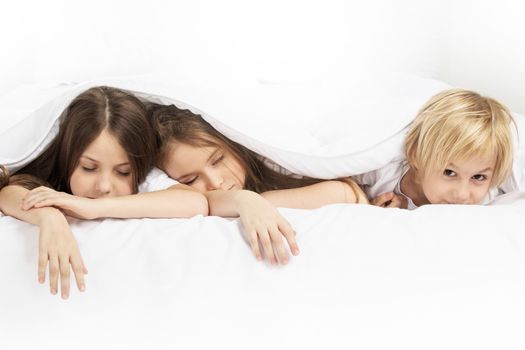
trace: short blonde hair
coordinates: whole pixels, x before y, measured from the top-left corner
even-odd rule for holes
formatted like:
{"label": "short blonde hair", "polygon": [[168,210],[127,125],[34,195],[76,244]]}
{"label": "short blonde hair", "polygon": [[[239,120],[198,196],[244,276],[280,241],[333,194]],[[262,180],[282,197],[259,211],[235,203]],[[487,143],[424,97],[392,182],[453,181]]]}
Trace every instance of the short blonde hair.
{"label": "short blonde hair", "polygon": [[451,162],[458,160],[465,160],[475,156],[494,156],[496,161],[490,186],[499,186],[510,175],[513,159],[513,148],[511,126],[514,121],[508,109],[499,102],[491,98],[482,96],[476,92],[460,89],[450,89],[442,92],[432,97],[421,109],[413,122],[405,139],[405,153],[409,164],[424,175],[428,175],[431,171],[442,170]]}

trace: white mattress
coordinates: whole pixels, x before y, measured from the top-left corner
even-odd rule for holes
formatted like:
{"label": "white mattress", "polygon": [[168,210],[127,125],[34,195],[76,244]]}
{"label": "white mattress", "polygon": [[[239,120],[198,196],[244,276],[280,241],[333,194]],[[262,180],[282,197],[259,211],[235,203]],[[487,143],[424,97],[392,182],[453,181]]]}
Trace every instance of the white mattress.
{"label": "white mattress", "polygon": [[525,238],[523,231],[525,205],[515,203],[511,206],[429,206],[413,211],[358,205],[334,205],[314,210],[280,210],[296,229],[301,253],[283,268],[255,261],[239,232],[239,222],[215,217],[184,219],[101,220],[90,222],[73,222],[72,227],[89,271],[86,290],[83,294],[73,288],[69,301],[49,294],[48,287],[37,284],[37,228],[8,217],[0,218],[0,274],[2,278],[0,304],[0,349],[93,349],[97,348],[146,349],[269,349],[321,348],[326,349],[523,349],[525,320]]}

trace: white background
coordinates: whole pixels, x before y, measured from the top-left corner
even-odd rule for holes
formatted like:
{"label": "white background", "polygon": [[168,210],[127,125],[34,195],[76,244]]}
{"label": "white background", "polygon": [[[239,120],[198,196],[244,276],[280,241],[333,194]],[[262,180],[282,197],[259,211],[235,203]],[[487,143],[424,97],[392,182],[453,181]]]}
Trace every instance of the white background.
{"label": "white background", "polygon": [[112,76],[146,75],[168,80],[189,81],[200,84],[238,77],[248,77],[267,82],[303,83],[321,80],[338,74],[342,70],[354,72],[357,82],[376,72],[406,71],[426,77],[437,78],[453,85],[478,90],[499,99],[516,112],[525,113],[525,99],[521,98],[525,75],[525,42],[522,38],[525,28],[523,6],[519,1],[501,0],[482,1],[466,0],[425,1],[405,0],[398,1],[376,0],[366,2],[277,0],[257,1],[226,0],[220,1],[132,1],[116,0],[68,1],[64,0],[26,1],[3,2],[0,14],[0,95],[20,84],[35,83],[51,84]]}

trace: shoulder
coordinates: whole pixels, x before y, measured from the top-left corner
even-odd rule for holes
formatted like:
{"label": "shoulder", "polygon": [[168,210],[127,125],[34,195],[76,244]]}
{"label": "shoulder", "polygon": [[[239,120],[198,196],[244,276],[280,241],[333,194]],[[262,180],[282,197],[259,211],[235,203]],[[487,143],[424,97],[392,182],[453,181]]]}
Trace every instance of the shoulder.
{"label": "shoulder", "polygon": [[358,183],[363,186],[369,197],[373,198],[383,193],[393,191],[403,175],[407,171],[408,166],[404,157],[400,158],[396,158],[386,165],[384,167],[353,177],[356,181]]}

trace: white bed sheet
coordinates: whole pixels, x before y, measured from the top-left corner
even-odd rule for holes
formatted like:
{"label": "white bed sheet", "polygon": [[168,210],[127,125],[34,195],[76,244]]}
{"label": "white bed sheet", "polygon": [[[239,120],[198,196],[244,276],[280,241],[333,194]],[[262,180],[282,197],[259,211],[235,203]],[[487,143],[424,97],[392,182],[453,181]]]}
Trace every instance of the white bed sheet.
{"label": "white bed sheet", "polygon": [[525,237],[523,233],[525,204],[513,200],[514,205],[478,206],[426,206],[413,211],[358,205],[333,205],[314,210],[280,209],[296,230],[301,253],[282,268],[255,261],[240,234],[238,220],[199,216],[191,219],[165,219],[72,221],[72,227],[89,271],[86,293],[80,293],[73,287],[69,301],[50,295],[47,285],[39,285],[36,280],[37,250],[37,228],[8,217],[0,217],[0,349],[93,349],[98,347],[125,349],[270,349],[324,348],[328,349],[523,349],[525,320]]}

